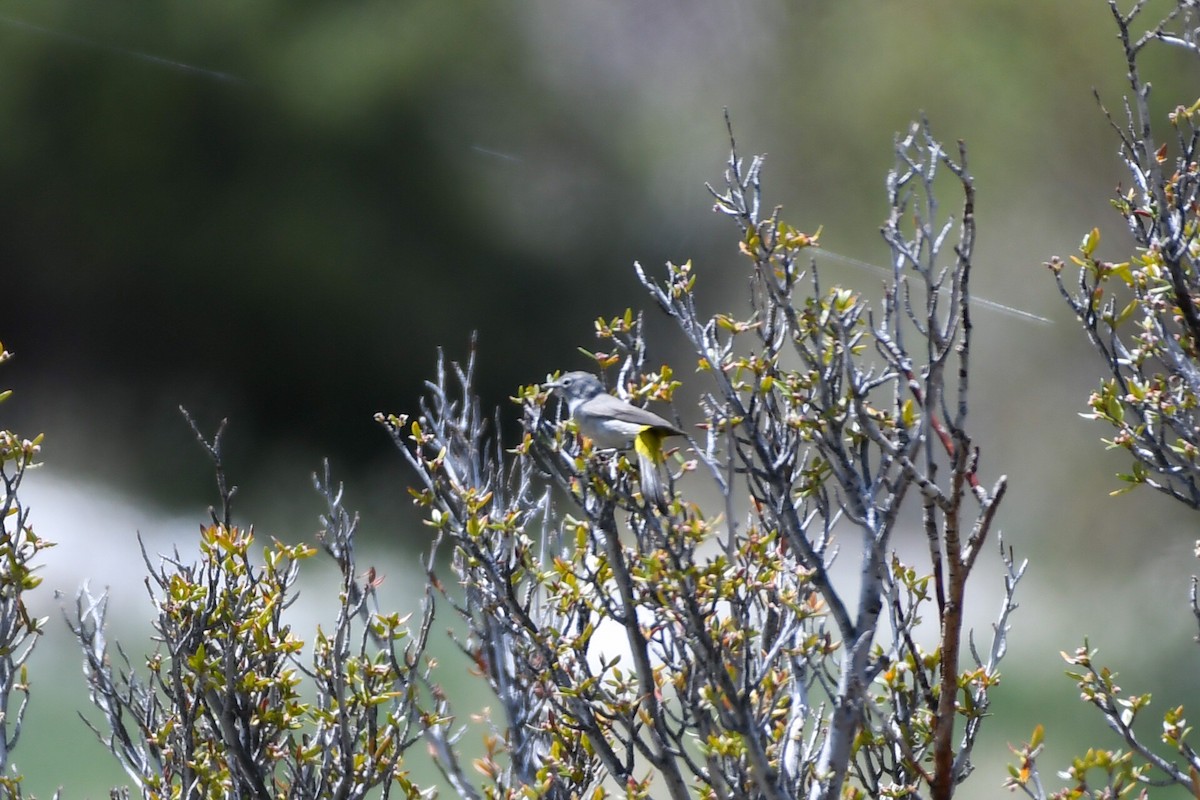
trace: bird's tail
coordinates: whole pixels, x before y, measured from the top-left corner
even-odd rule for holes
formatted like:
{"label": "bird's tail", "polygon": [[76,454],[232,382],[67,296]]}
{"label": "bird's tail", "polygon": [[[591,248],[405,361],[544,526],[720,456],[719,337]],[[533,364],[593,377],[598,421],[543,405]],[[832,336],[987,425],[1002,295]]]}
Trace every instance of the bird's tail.
{"label": "bird's tail", "polygon": [[635,450],[638,456],[640,480],[643,496],[647,501],[662,509],[667,508],[667,501],[657,468],[665,461],[662,451],[662,434],[652,429],[648,429],[639,433],[635,439]]}

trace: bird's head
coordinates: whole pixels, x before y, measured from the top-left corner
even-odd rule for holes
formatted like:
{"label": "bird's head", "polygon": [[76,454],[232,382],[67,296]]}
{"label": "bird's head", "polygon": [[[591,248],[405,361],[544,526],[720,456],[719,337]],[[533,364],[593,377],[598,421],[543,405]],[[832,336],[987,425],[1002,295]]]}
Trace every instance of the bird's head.
{"label": "bird's head", "polygon": [[576,404],[590,399],[605,392],[603,385],[595,375],[582,371],[572,371],[564,374],[557,379],[543,384],[543,388],[555,391],[567,400],[569,406],[573,408]]}

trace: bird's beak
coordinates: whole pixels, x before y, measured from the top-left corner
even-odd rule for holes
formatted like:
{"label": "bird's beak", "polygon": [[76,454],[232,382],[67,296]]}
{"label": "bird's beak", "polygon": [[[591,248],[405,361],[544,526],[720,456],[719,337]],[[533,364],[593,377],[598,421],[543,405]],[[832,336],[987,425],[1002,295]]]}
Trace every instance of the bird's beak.
{"label": "bird's beak", "polygon": [[553,390],[561,387],[561,384],[557,381],[549,381],[542,384],[542,388],[546,390]]}

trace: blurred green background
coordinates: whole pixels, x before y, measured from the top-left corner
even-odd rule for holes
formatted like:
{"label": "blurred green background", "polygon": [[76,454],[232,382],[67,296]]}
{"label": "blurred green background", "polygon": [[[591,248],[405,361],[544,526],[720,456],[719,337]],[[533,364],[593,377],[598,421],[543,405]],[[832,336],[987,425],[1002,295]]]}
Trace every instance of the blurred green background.
{"label": "blurred green background", "polygon": [[[1045,326],[979,311],[972,407],[985,473],[1012,481],[1001,519],[1007,542],[1031,559],[995,715],[976,754],[981,769],[959,796],[996,797],[1008,751],[1040,721],[1048,725],[1047,776],[1090,743],[1116,747],[1099,720],[1079,703],[1057,654],[1088,637],[1134,689],[1159,691],[1163,708],[1196,697],[1196,648],[1186,603],[1195,519],[1151,493],[1108,498],[1125,460],[1102,449],[1104,430],[1077,417],[1100,370],[1041,262],[1069,254],[1094,224],[1106,232],[1101,257],[1123,258],[1128,244],[1107,198],[1123,177],[1113,138],[1091,92],[1119,110],[1124,70],[1107,4],[1099,0],[845,1],[412,0],[207,2],[0,0],[0,267],[5,291],[0,340],[17,355],[0,380],[17,391],[0,422],[27,434],[45,430],[47,467],[29,480],[38,532],[61,543],[47,566],[47,585],[72,595],[83,578],[113,585],[130,654],[149,651],[135,530],[152,540],[151,552],[188,547],[213,495],[210,470],[176,408],[185,404],[207,428],[228,415],[227,453],[241,519],[284,539],[311,537],[320,508],[307,477],[327,455],[365,515],[363,561],[389,564],[398,584],[427,536],[408,511],[405,472],[372,413],[413,410],[440,348],[461,359],[479,331],[479,393],[517,428],[507,397],[552,370],[583,367],[594,318],[647,307],[653,363],[673,363],[683,381],[696,380],[681,340],[649,305],[630,268],[694,259],[708,311],[741,310],[745,278],[732,224],[713,212],[703,183],[720,181],[729,150],[722,113],[728,107],[743,156],[767,152],[766,195],[795,226],[822,232],[828,249],[880,264],[887,259],[879,235],[893,135],[923,110],[944,142],[966,139],[979,193],[976,294],[1053,319]],[[33,662],[34,707],[15,760],[39,796],[100,797],[123,776],[74,716],[87,702],[65,629],[54,620]],[[1167,51],[1150,58],[1156,111],[1196,100],[1197,65]],[[975,622],[986,635],[1001,585],[994,562],[980,565]],[[831,261],[824,277],[877,294],[880,280]],[[331,578],[315,571],[312,615]],[[394,596],[401,607],[412,602],[411,579]]]}

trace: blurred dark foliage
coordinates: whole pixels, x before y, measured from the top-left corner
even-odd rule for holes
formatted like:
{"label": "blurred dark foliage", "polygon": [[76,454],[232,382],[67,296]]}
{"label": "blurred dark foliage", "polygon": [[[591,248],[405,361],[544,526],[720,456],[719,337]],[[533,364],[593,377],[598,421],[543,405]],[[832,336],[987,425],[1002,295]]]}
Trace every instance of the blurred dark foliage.
{"label": "blurred dark foliage", "polygon": [[[531,383],[557,367],[579,363],[574,347],[589,343],[592,310],[628,304],[633,284],[630,255],[655,256],[649,225],[636,205],[597,202],[630,179],[629,170],[571,114],[553,114],[553,99],[526,70],[506,9],[482,2],[434,5],[295,3],[188,6],[127,2],[84,6],[0,4],[0,103],[7,123],[0,139],[0,256],[9,297],[1,335],[18,357],[9,373],[15,389],[35,399],[21,425],[38,428],[63,417],[72,421],[76,462],[88,469],[107,463],[139,484],[152,483],[165,498],[175,496],[162,459],[175,459],[188,434],[175,409],[181,403],[205,420],[230,415],[248,467],[278,439],[291,439],[360,467],[388,448],[371,414],[413,402],[441,344],[461,357],[474,330],[484,344],[479,386],[489,407],[515,392],[515,375]],[[588,243],[564,263],[561,248],[509,235],[489,208],[491,190],[554,243],[563,237],[563,206],[586,200],[587,213],[572,216],[569,240]],[[553,187],[529,174],[570,158]],[[519,131],[523,153],[504,151],[505,130]],[[195,498],[190,471],[180,496]],[[120,452],[94,452],[120,440]]]}
{"label": "blurred dark foliage", "polygon": [[[441,345],[458,360],[479,332],[478,386],[485,407],[503,406],[518,385],[587,363],[575,348],[593,346],[593,319],[649,306],[629,267],[694,259],[708,271],[699,292],[723,306],[742,285],[742,268],[702,185],[720,177],[727,146],[721,110],[728,106],[746,150],[770,155],[773,194],[807,230],[825,226],[824,243],[862,259],[884,257],[876,231],[885,211],[881,184],[888,139],[922,108],[949,137],[970,141],[989,223],[978,290],[1029,307],[1037,265],[1093,221],[1113,180],[1099,165],[1112,151],[1089,89],[1103,75],[1105,8],[1085,13],[1077,3],[959,5],[943,0],[914,9],[903,3],[684,2],[595,4],[320,0],[171,4],[153,0],[0,2],[0,263],[6,294],[0,338],[17,355],[6,376],[24,401],[10,405],[12,427],[47,431],[55,467],[151,490],[160,500],[193,502],[205,472],[176,408],[182,404],[211,426],[228,415],[230,469],[246,483],[294,493],[325,454],[347,475],[387,486],[399,471],[371,414],[414,405]],[[654,314],[647,319],[651,361],[670,362],[673,343]],[[1007,280],[988,258],[990,246],[1002,248]],[[1177,96],[1164,69],[1163,102]]]}

